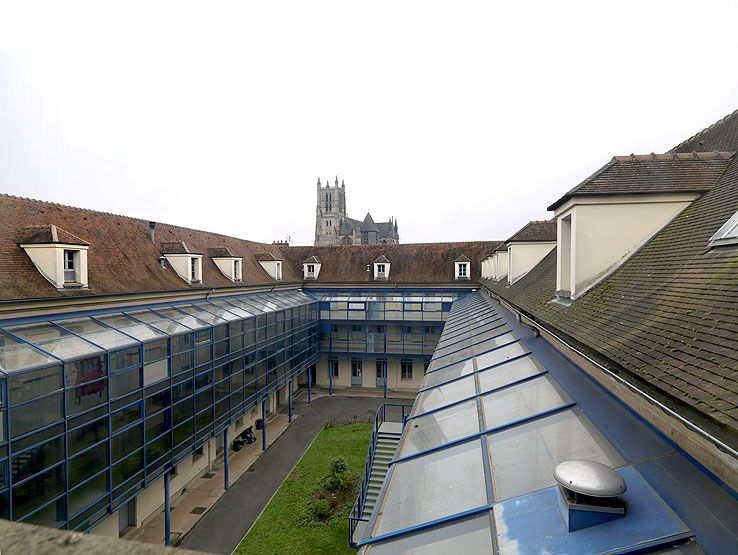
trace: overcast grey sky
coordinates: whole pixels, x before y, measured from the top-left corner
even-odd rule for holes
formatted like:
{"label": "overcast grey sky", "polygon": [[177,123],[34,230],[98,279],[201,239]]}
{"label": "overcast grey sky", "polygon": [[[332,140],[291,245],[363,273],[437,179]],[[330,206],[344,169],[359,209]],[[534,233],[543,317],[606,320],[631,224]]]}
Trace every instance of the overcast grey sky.
{"label": "overcast grey sky", "polygon": [[0,191],[203,229],[266,242],[290,235],[297,244],[313,243],[317,177],[345,179],[350,216],[361,220],[369,208],[377,222],[397,217],[402,242],[504,239],[529,220],[549,217],[545,207],[616,154],[663,152],[738,107],[736,2],[511,2],[431,1],[303,2],[3,2],[0,6]]}

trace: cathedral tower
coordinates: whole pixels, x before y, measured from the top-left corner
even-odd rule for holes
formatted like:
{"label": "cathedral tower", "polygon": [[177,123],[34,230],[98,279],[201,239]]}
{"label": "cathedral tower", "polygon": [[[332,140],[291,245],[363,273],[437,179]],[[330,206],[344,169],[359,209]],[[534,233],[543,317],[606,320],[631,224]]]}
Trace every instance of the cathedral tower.
{"label": "cathedral tower", "polygon": [[325,186],[321,185],[320,177],[318,178],[317,187],[316,226],[315,235],[315,246],[334,245],[339,243],[339,230],[342,224],[347,220],[345,194],[345,186],[342,180],[340,186],[336,175],[334,186],[331,186],[330,181],[326,179]]}

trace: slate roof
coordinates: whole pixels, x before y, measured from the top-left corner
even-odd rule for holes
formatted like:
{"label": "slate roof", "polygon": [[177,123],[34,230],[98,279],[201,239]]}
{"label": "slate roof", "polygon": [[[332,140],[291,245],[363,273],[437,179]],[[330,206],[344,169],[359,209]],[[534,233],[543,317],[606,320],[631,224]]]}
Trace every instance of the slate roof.
{"label": "slate roof", "polygon": [[303,261],[303,264],[319,264],[321,263],[319,259],[315,256],[311,256],[309,257]]}
{"label": "slate roof", "polygon": [[738,151],[738,109],[730,114],[671,149],[669,153],[677,152],[680,153],[710,151]]}
{"label": "slate roof", "polygon": [[545,220],[543,221],[532,221],[524,226],[505,241],[505,248],[499,250],[507,250],[507,246],[511,243],[524,242],[541,242],[556,241],[557,237],[557,225],[555,220]]}
{"label": "slate roof", "polygon": [[272,261],[278,261],[283,259],[275,257],[272,253],[268,252],[262,252],[256,254],[256,260],[261,262]]}
{"label": "slate roof", "polygon": [[181,241],[171,241],[169,242],[162,242],[160,249],[162,254],[199,254],[189,250],[189,249],[185,243]]}
{"label": "slate roof", "polygon": [[368,212],[360,228],[360,231],[365,232],[380,232],[376,225],[370,213]]}
{"label": "slate roof", "polygon": [[548,210],[555,210],[573,197],[586,196],[661,194],[688,193],[703,193],[711,188],[725,169],[733,155],[733,152],[696,152],[692,153],[682,153],[616,156],[611,161],[548,207]]}
{"label": "slate roof", "polygon": [[19,232],[17,241],[19,245],[28,244],[66,244],[82,246],[89,246],[88,242],[52,224],[53,225],[36,225],[25,227]]}
{"label": "slate roof", "polygon": [[[185,243],[189,251],[205,253],[210,245],[220,245],[228,248],[235,256],[243,258],[243,281],[245,285],[271,285],[275,282],[256,261],[255,254],[259,252],[272,252],[283,259],[281,251],[287,248],[238,239],[210,232],[157,223],[154,242],[149,239],[149,221],[35,200],[0,194],[0,301],[57,297],[74,297],[129,293],[187,290],[201,288],[233,287],[233,282],[226,278],[208,256],[203,258],[201,284],[191,285],[182,280],[169,266],[162,268],[158,260],[162,253],[162,243]],[[61,238],[60,229],[71,236],[88,240],[88,267],[89,289],[58,290],[40,274],[24,251],[18,246],[19,232],[25,228],[41,227],[55,225]],[[283,270],[284,282],[302,282],[302,271],[286,266]]]}
{"label": "slate roof", "polygon": [[525,276],[510,287],[484,280],[489,288],[535,319],[552,328],[642,385],[674,407],[705,426],[734,447],[738,446],[738,251],[734,249],[708,249],[708,240],[738,209],[738,160],[736,156],[711,190],[695,201],[608,278],[568,307],[549,302],[554,298],[556,282],[556,248]]}
{"label": "slate roof", "polygon": [[375,259],[374,262],[375,263],[390,263],[390,262],[385,255],[381,255]]}
{"label": "slate roof", "polygon": [[466,255],[462,253],[459,257],[456,258],[455,262],[470,262],[470,260]]}
{"label": "slate roof", "polygon": [[300,264],[308,255],[317,255],[323,263],[317,283],[366,282],[374,282],[372,272],[366,272],[366,264],[371,264],[382,254],[391,262],[392,268],[390,281],[400,283],[455,283],[454,262],[459,255],[466,254],[471,260],[471,279],[478,279],[480,275],[481,261],[487,253],[499,245],[500,241],[477,241],[475,242],[376,245],[330,246],[293,246],[283,251],[287,261],[292,265]]}

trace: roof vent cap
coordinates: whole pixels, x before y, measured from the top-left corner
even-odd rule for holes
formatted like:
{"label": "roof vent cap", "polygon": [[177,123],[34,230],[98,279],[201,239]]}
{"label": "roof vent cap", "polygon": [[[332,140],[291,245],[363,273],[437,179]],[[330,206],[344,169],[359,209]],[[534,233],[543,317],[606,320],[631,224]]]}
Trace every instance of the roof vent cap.
{"label": "roof vent cap", "polygon": [[625,515],[625,503],[617,497],[628,489],[623,477],[612,468],[599,462],[587,460],[573,460],[560,463],[554,470],[554,476],[559,485],[559,509],[563,519],[570,532],[604,523],[620,518]]}

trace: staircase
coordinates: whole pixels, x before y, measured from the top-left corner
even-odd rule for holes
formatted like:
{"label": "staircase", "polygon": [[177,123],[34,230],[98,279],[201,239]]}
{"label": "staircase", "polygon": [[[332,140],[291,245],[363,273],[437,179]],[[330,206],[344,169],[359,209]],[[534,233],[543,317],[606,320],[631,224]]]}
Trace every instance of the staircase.
{"label": "staircase", "polygon": [[400,441],[402,432],[402,424],[391,422],[384,422],[380,427],[377,436],[376,444],[365,501],[363,507],[362,517],[368,520],[372,513],[389,468],[389,462],[395,458],[395,452]]}
{"label": "staircase", "polygon": [[385,403],[376,411],[370,443],[368,447],[366,459],[358,496],[349,515],[349,545],[355,548],[357,542],[362,536],[375,508],[385,479],[401,438],[404,422],[412,407],[410,404],[398,403]]}

